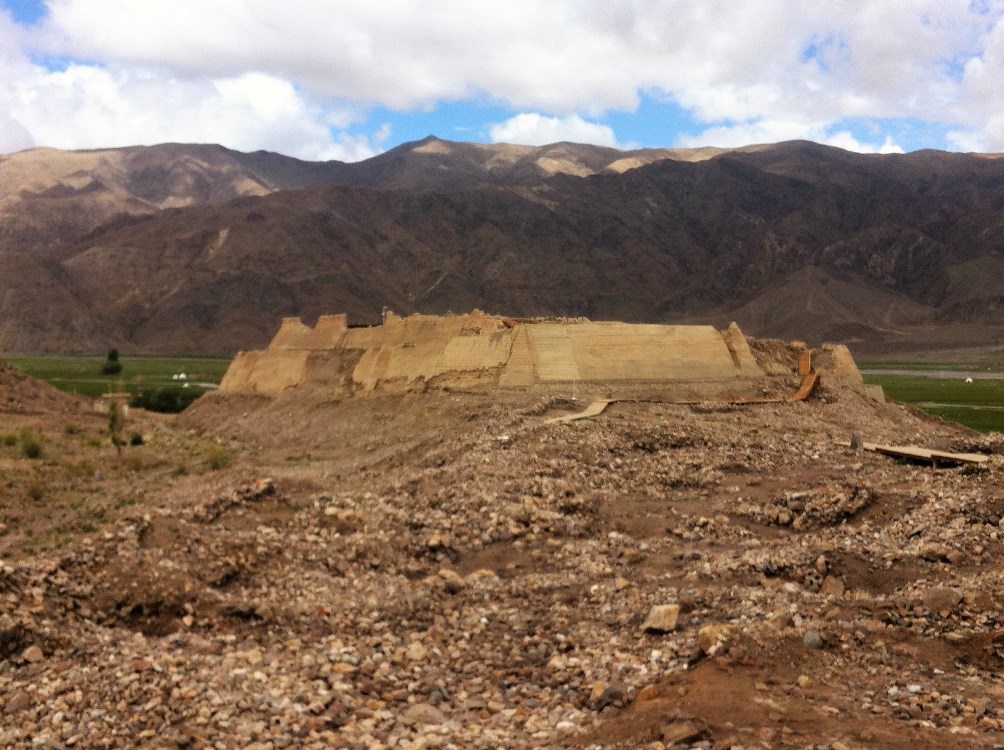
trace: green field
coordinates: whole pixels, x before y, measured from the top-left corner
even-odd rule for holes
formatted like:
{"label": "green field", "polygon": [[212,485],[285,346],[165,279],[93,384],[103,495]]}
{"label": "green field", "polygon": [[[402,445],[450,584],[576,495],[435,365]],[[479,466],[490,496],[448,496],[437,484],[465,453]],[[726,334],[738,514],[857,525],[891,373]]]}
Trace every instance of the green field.
{"label": "green field", "polygon": [[[109,376],[100,374],[106,358],[97,356],[37,356],[1,355],[12,365],[65,391],[91,397],[114,391],[126,391],[135,394],[145,391],[181,389],[182,383],[171,376],[183,372],[187,377],[186,396],[193,396],[219,384],[231,361],[225,358],[121,357],[122,373]],[[861,369],[882,369],[915,370],[919,375],[866,374],[865,382],[882,386],[887,396],[894,400],[915,405],[931,413],[966,425],[980,431],[1004,431],[1004,379],[977,379],[970,383],[965,382],[965,371],[959,371],[958,376],[942,378],[924,376],[920,372],[949,371],[958,366],[951,365],[866,363]]]}
{"label": "green field", "polygon": [[[882,386],[888,398],[917,406],[932,414],[961,423],[979,431],[1004,431],[1004,379],[977,379],[970,383],[965,382],[965,372],[960,372],[957,377],[941,378],[919,376],[865,374],[865,382]],[[946,370],[946,365],[935,368],[896,364],[895,369]],[[874,369],[877,365],[866,365],[861,369]]]}
{"label": "green field", "polygon": [[231,360],[220,358],[141,357],[119,356],[123,371],[116,375],[102,375],[101,370],[106,358],[97,356],[36,356],[0,355],[4,359],[23,372],[43,380],[62,390],[90,397],[96,397],[104,393],[116,391],[135,393],[146,390],[183,387],[182,381],[174,380],[172,375],[184,373],[187,377],[188,388],[183,390],[200,393],[219,384]]}

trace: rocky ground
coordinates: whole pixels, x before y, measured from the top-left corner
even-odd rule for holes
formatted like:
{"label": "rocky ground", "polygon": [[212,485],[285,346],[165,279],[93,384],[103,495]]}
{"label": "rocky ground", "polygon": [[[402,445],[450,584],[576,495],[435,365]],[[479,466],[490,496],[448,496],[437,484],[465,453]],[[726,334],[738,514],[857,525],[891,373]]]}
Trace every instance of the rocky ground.
{"label": "rocky ground", "polygon": [[[10,541],[0,569],[0,748],[764,748],[968,748],[1004,745],[1004,669],[1002,435],[982,436],[908,409],[829,387],[808,402],[741,406],[616,403],[596,418],[552,425],[546,418],[583,407],[557,394],[430,393],[348,400],[209,398],[173,424],[134,422],[148,434],[147,449],[166,456],[162,471],[121,470],[115,487],[130,498],[96,527],[58,547],[26,550]],[[856,432],[868,440],[987,453],[985,466],[933,469],[835,445]],[[235,455],[230,465],[206,466],[198,453],[221,440]],[[6,458],[6,490],[20,485],[26,459]],[[189,472],[169,470],[189,446]],[[66,420],[39,412],[33,418],[51,426]]]}

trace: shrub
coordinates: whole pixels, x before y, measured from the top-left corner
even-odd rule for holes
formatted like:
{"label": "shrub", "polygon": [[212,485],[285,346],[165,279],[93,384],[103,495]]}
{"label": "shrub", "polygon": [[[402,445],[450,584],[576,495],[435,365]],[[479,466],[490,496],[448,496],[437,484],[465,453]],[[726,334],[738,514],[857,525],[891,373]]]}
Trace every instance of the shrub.
{"label": "shrub", "polygon": [[17,444],[18,440],[17,436],[13,433],[5,433],[0,437],[0,441],[6,446],[13,446]]}
{"label": "shrub", "polygon": [[21,433],[20,440],[20,447],[22,456],[29,459],[39,459],[42,455],[42,445],[40,439],[30,431],[26,430]]}
{"label": "shrub", "polygon": [[230,464],[234,457],[234,452],[225,446],[215,445],[208,450],[206,457],[206,462],[208,467],[213,470],[218,470],[224,468]]}
{"label": "shrub", "polygon": [[79,426],[73,423],[68,423],[64,425],[64,433],[67,435],[74,435],[79,434],[80,430]]}
{"label": "shrub", "polygon": [[129,442],[131,446],[140,446],[144,444],[144,439],[141,433],[137,432],[133,432],[131,436]]}
{"label": "shrub", "polygon": [[34,502],[38,502],[42,500],[45,494],[45,488],[43,483],[37,479],[32,479],[27,486],[26,491],[28,498]]}
{"label": "shrub", "polygon": [[185,389],[178,387],[164,387],[166,388],[143,390],[138,392],[130,400],[130,407],[142,408],[151,411],[167,413],[177,413],[183,411],[202,394],[198,389]]}
{"label": "shrub", "polygon": [[88,478],[94,476],[95,468],[93,464],[86,460],[83,460],[71,463],[66,467],[65,472],[66,477],[71,478]]}

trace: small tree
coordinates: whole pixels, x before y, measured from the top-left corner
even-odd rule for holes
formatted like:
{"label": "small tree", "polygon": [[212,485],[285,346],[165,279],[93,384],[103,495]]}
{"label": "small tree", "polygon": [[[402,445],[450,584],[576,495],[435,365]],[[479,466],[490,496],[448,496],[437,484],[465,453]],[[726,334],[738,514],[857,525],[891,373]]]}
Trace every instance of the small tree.
{"label": "small tree", "polygon": [[118,350],[113,348],[108,352],[106,360],[101,369],[101,373],[105,375],[116,375],[122,372],[122,365],[119,360]]}
{"label": "small tree", "polygon": [[119,403],[113,400],[109,405],[108,416],[108,428],[112,444],[115,446],[120,462],[122,457],[122,450],[126,442],[122,435],[122,430],[125,422]]}

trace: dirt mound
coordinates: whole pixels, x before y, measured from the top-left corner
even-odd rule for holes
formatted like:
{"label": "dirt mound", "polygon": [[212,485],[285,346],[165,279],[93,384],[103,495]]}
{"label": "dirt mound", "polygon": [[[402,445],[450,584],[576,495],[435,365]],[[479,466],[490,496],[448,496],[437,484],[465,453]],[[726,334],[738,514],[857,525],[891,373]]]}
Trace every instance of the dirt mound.
{"label": "dirt mound", "polygon": [[22,373],[4,360],[0,360],[0,413],[28,415],[67,413],[78,413],[87,406],[87,402],[82,398],[60,391],[37,379]]}

